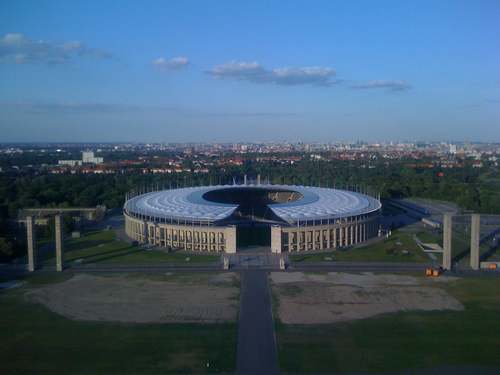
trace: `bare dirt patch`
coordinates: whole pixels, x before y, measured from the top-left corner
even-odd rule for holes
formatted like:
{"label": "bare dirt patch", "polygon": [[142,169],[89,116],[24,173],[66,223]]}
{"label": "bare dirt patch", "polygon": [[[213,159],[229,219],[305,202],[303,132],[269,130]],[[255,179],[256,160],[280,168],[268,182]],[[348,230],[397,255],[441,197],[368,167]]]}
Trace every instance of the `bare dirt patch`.
{"label": "bare dirt patch", "polygon": [[31,300],[40,303],[55,312],[72,319],[96,321],[111,321],[145,323],[169,323],[190,322],[211,323],[235,321],[237,317],[239,289],[235,285],[238,280],[237,274],[225,273],[225,274],[206,277],[196,277],[191,280],[184,276],[177,279],[171,275],[161,278],[117,276],[99,276],[79,274],[66,281],[29,290],[25,296]]}
{"label": "bare dirt patch", "polygon": [[[422,282],[419,278],[410,276],[396,275],[377,275],[369,273],[357,274],[339,273],[335,272],[322,274],[286,273],[277,273],[271,273],[273,291],[279,300],[278,314],[281,321],[287,324],[319,324],[362,319],[385,313],[416,310],[424,311],[441,310],[463,310],[463,305],[443,289],[431,285],[435,283]],[[451,282],[457,278],[443,277],[440,282]]]}

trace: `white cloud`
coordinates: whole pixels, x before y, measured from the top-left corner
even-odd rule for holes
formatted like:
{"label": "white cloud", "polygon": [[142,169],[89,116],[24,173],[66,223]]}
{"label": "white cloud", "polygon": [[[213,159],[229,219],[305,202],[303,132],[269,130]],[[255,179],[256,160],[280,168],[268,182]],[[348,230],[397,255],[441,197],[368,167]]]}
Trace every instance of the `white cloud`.
{"label": "white cloud", "polygon": [[322,67],[305,67],[301,68],[284,68],[274,69],[272,72],[277,84],[288,85],[309,84],[323,86],[328,86],[334,83],[332,80],[336,73],[334,69]]}
{"label": "white cloud", "polygon": [[79,41],[71,41],[60,44],[38,40],[36,41],[28,38],[22,34],[16,33],[10,33],[3,36],[0,40],[0,61],[9,62],[13,62],[18,64],[31,63],[39,63],[58,64],[67,63],[78,57],[88,57],[101,59],[112,57],[109,53],[102,50],[88,47],[83,43]]}
{"label": "white cloud", "polygon": [[364,83],[356,84],[351,86],[351,88],[358,89],[386,89],[390,91],[402,91],[407,90],[411,88],[411,86],[408,82],[400,80],[373,80]]}
{"label": "white cloud", "polygon": [[325,67],[300,67],[296,68],[286,67],[278,68],[270,70],[265,68],[257,62],[246,62],[233,61],[216,66],[211,70],[207,72],[216,78],[229,78],[248,81],[255,83],[273,83],[279,85],[302,85],[325,86],[330,86],[336,83],[334,79],[336,73],[334,69]]}
{"label": "white cloud", "polygon": [[156,67],[162,70],[175,70],[180,69],[186,67],[189,63],[189,62],[188,58],[181,56],[177,57],[174,57],[170,59],[165,59],[164,57],[160,57],[152,61],[152,64]]}

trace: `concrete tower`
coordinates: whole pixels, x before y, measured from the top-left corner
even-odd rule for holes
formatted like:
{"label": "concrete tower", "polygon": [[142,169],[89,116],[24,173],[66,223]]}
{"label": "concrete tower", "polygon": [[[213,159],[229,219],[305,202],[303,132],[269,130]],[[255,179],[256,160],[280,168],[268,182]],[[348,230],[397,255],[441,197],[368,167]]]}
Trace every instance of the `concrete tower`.
{"label": "concrete tower", "polygon": [[452,217],[451,213],[445,213],[443,217],[443,259],[442,267],[447,270],[451,270],[452,264]]}
{"label": "concrete tower", "polygon": [[472,269],[477,270],[480,268],[480,255],[479,251],[480,239],[480,214],[471,214],[471,241],[470,246],[471,250],[470,257],[470,265]]}

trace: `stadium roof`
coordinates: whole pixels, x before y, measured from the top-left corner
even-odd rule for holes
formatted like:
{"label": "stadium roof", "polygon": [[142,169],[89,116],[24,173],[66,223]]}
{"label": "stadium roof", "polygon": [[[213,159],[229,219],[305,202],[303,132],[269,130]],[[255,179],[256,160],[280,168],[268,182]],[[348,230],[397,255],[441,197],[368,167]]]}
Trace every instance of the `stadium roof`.
{"label": "stadium roof", "polygon": [[124,207],[127,212],[160,220],[199,221],[215,222],[229,218],[238,207],[238,204],[228,204],[209,201],[202,196],[206,193],[215,190],[236,188],[241,189],[247,187],[262,189],[293,191],[301,194],[301,198],[292,202],[268,204],[268,207],[279,217],[286,222],[292,224],[299,221],[312,220],[332,219],[365,214],[379,210],[381,205],[377,199],[361,193],[337,189],[302,186],[280,185],[226,185],[183,188],[146,193],[132,198],[126,202]]}

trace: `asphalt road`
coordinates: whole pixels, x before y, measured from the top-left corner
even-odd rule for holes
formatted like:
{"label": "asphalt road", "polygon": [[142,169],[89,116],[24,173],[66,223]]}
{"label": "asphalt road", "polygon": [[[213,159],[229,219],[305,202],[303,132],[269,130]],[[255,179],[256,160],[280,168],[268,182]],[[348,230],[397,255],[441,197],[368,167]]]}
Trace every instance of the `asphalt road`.
{"label": "asphalt road", "polygon": [[388,262],[303,262],[305,263],[295,262],[286,270],[291,271],[319,271],[342,272],[405,272],[424,271],[427,267],[432,267],[432,263]]}
{"label": "asphalt road", "polygon": [[253,375],[262,374],[279,374],[276,349],[276,344],[272,314],[271,299],[267,276],[267,272],[259,270],[249,270],[241,273],[241,288],[240,311],[237,352],[237,374],[249,374]]}

